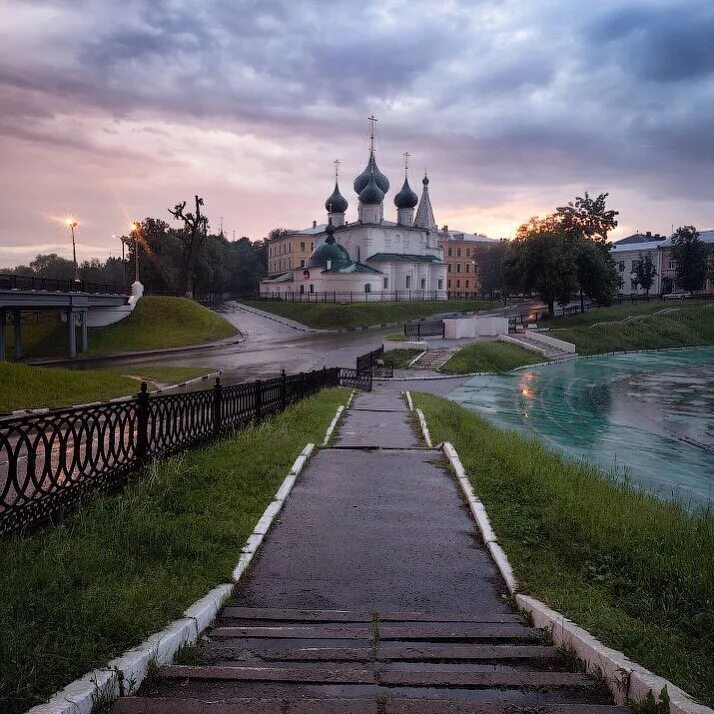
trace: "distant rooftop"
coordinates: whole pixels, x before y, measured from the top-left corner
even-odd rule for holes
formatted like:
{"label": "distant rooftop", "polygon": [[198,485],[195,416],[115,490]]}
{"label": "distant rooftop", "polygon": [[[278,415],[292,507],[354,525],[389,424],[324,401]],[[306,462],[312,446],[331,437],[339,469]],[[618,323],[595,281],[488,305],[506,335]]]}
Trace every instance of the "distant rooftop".
{"label": "distant rooftop", "polygon": [[442,239],[447,235],[449,240],[471,242],[490,243],[498,241],[482,234],[476,234],[463,231],[454,230],[450,230],[446,224],[439,233],[439,237]]}
{"label": "distant rooftop", "polygon": [[665,240],[666,236],[648,231],[645,233],[637,233],[613,242],[613,245],[627,245],[652,242],[660,242]]}
{"label": "distant rooftop", "polygon": [[[700,240],[701,239],[703,243],[714,244],[714,229],[699,231]],[[669,236],[666,240],[659,244],[663,247],[672,247],[672,236]]]}

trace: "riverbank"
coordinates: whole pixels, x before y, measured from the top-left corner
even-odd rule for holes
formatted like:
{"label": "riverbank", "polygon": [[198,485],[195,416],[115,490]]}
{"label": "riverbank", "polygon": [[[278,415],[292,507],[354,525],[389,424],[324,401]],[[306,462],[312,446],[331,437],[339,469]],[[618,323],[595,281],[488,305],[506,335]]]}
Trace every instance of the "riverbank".
{"label": "riverbank", "polygon": [[525,591],[531,593],[582,626],[604,642],[710,704],[714,701],[714,669],[709,642],[713,624],[710,604],[714,599],[714,516],[708,511],[690,514],[677,504],[665,502],[607,477],[603,472],[571,461],[518,434],[497,429],[472,412],[442,398],[417,393],[414,403],[424,410],[435,443],[446,439],[456,446],[477,494],[486,506],[493,527]]}
{"label": "riverbank", "polygon": [[245,300],[241,303],[299,322],[312,328],[334,330],[403,322],[429,317],[438,314],[492,309],[501,305],[501,301],[450,300],[414,302],[326,303],[310,303],[261,300]]}
{"label": "riverbank", "polygon": [[334,388],[307,399],[256,427],[243,430],[216,444],[155,464],[118,495],[96,498],[57,525],[27,538],[16,538],[0,543],[0,624],[0,711],[19,714],[86,672],[100,666],[181,615],[186,608],[219,582],[228,582],[243,545],[295,459],[307,442],[320,443],[337,407],[347,399],[348,390]]}

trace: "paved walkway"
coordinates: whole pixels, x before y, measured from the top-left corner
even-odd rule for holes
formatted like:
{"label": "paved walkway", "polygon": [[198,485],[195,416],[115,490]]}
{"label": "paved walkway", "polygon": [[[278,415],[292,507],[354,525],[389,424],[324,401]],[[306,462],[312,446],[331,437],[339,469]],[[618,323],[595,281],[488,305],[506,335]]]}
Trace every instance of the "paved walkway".
{"label": "paved walkway", "polygon": [[199,664],[167,666],[140,690],[140,696],[120,700],[114,707],[115,714],[221,712],[289,713],[461,714],[481,712],[515,712],[612,714],[621,710],[611,705],[608,693],[599,684],[568,668],[539,631],[524,624],[506,597],[506,588],[478,536],[439,451],[422,447],[403,397],[390,391],[357,396],[332,446],[318,452],[295,486],[248,577],[241,583],[199,652]]}

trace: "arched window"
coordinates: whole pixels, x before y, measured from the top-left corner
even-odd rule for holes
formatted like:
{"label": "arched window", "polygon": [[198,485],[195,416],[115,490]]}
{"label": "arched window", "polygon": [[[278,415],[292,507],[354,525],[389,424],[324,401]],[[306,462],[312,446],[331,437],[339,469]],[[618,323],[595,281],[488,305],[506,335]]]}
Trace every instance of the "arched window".
{"label": "arched window", "polygon": [[371,291],[371,285],[372,284],[368,283],[364,285],[364,292],[366,293],[370,293]]}

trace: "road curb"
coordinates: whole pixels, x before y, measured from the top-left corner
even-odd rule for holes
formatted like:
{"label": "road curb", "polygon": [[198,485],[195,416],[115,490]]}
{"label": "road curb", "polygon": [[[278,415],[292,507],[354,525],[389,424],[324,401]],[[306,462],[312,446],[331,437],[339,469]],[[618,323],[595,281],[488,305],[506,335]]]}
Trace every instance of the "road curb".
{"label": "road curb", "polygon": [[442,448],[451,465],[487,548],[515,601],[520,611],[530,616],[535,627],[548,630],[551,634],[555,645],[566,652],[572,653],[584,663],[587,673],[605,681],[616,703],[622,705],[631,701],[642,702],[651,694],[656,700],[665,687],[669,698],[669,714],[714,714],[714,710],[693,700],[686,692],[669,681],[633,662],[623,653],[608,647],[584,629],[538,600],[519,591],[519,586],[512,567],[492,528],[484,505],[475,495],[473,488],[455,448],[450,442],[443,442]]}
{"label": "road curb", "polygon": [[33,707],[26,714],[91,714],[97,705],[108,703],[122,696],[127,696],[136,692],[147,675],[150,667],[170,664],[181,646],[194,644],[203,631],[211,624],[241,577],[246,571],[274,520],[291,491],[295,481],[304,468],[315,447],[314,443],[308,443],[296,459],[270,504],[266,508],[242,550],[238,563],[232,574],[232,582],[218,585],[184,611],[183,616],[171,623],[161,631],[150,636],[139,645],[126,651],[108,663],[106,667],[96,669],[69,684],[50,698],[48,702]]}

